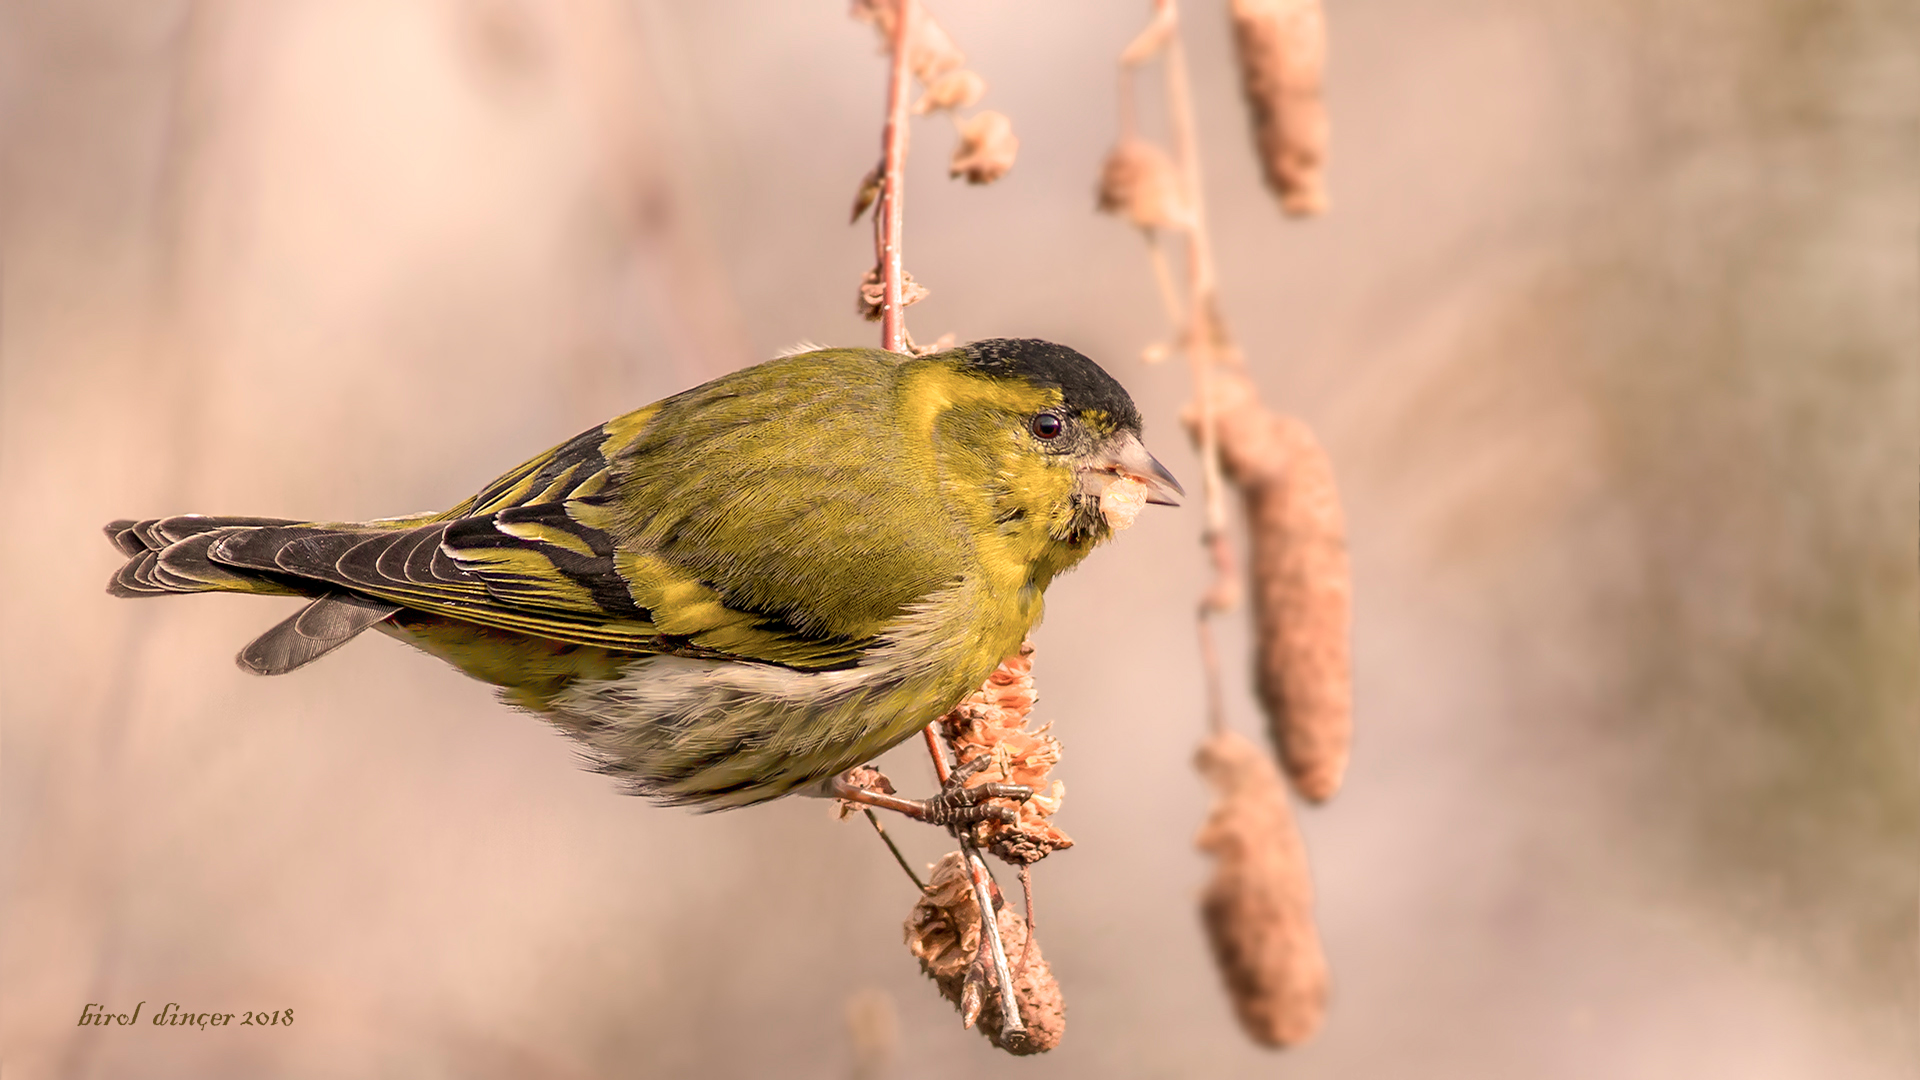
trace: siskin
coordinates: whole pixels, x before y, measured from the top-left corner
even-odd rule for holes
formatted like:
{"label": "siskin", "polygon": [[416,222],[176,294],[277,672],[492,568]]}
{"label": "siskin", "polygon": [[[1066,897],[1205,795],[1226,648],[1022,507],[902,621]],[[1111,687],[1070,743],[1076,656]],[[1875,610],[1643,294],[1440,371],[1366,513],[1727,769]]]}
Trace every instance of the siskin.
{"label": "siskin", "polygon": [[1047,341],[997,339],[919,358],[865,348],[810,351],[750,367],[611,420],[521,465],[448,511],[350,524],[197,515],[110,523],[106,533],[129,558],[108,588],[124,598],[215,591],[311,597],[311,602],[242,650],[239,665],[258,674],[288,673],[373,628],[439,657],[581,740],[595,766],[656,800],[713,809],[752,804],[810,788],[830,791],[837,776],[907,738],[970,694],[1040,619],[1045,587],[1113,533],[1100,502],[1113,484],[1168,505],[1181,487],[1140,443],[1140,415],[1125,389],[1088,357]]}

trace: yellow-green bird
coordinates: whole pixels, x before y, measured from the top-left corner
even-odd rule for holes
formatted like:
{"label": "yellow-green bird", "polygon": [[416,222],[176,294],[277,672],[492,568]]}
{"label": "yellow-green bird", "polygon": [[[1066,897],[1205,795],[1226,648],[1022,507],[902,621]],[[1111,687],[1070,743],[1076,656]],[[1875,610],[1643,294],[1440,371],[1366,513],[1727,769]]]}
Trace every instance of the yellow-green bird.
{"label": "yellow-green bird", "polygon": [[583,742],[593,763],[644,796],[711,809],[745,805],[820,786],[912,735],[973,691],[1039,620],[1046,586],[1112,534],[1099,502],[1109,485],[1126,477],[1144,485],[1149,501],[1171,503],[1180,486],[1141,444],[1139,411],[1121,385],[1085,355],[1046,341],[991,339],[922,358],[863,348],[807,351],[736,372],[604,423],[520,465],[448,511],[350,524],[197,515],[110,523],[106,533],[129,558],[109,587],[124,597],[212,591],[307,596],[313,601],[242,650],[239,665],[258,674],[287,673],[375,627],[500,688],[504,701],[540,714]]}

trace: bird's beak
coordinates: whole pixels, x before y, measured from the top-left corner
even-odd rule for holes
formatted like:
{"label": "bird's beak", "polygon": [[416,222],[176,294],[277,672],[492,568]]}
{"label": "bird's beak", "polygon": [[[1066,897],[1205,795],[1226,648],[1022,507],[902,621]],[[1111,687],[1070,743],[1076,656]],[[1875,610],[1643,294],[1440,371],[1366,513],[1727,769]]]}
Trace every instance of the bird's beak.
{"label": "bird's beak", "polygon": [[1171,473],[1149,453],[1137,436],[1131,433],[1123,433],[1107,440],[1085,460],[1082,466],[1082,490],[1098,495],[1115,476],[1125,476],[1144,484],[1148,491],[1147,503],[1175,506],[1185,491]]}

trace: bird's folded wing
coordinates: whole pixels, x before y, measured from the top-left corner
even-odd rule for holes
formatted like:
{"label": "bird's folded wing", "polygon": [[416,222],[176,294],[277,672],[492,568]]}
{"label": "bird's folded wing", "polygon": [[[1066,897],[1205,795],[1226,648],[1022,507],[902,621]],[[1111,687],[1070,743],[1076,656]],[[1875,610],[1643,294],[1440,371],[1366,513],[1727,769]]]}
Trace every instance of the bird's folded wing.
{"label": "bird's folded wing", "polygon": [[497,512],[405,528],[310,526],[265,527],[236,531],[213,544],[208,555],[218,563],[333,584],[345,590],[433,614],[552,639],[619,650],[756,661],[809,670],[847,666],[857,661],[874,641],[803,634],[779,618],[733,606],[712,586],[660,556],[615,545],[603,505],[591,498],[505,508]]}
{"label": "bird's folded wing", "polygon": [[440,514],[433,516],[433,520],[482,517],[511,507],[558,503],[598,496],[611,480],[611,464],[622,450],[629,447],[658,411],[657,404],[616,417],[534,457],[492,481],[471,498]]}

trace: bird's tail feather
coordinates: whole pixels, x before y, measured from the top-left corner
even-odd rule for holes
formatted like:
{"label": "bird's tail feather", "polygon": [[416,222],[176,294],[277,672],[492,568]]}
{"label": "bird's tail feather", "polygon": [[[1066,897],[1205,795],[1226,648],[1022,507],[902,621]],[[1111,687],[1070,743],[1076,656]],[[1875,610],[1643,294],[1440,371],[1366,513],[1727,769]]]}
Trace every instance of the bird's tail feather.
{"label": "bird's tail feather", "polygon": [[284,674],[326,655],[362,632],[398,612],[400,606],[367,598],[345,594],[316,600],[258,637],[239,653],[236,660],[242,668],[259,675]]}
{"label": "bird's tail feather", "polygon": [[252,572],[216,564],[207,552],[213,542],[235,529],[298,524],[284,519],[182,515],[164,518],[114,521],[105,527],[105,534],[128,559],[109,583],[108,591],[117,597],[132,598],[191,592],[226,591],[275,595],[300,595],[300,591],[289,584]]}
{"label": "bird's tail feather", "polygon": [[[213,543],[239,530],[295,525],[302,522],[273,518],[184,515],[164,518],[114,521],[105,527],[105,534],[128,559],[109,582],[109,594],[130,598],[213,591],[227,591],[263,595],[311,595],[327,587],[215,562],[208,552]],[[236,659],[242,668],[263,675],[286,673],[328,653],[399,610],[398,606],[346,593],[329,591],[249,644]]]}

